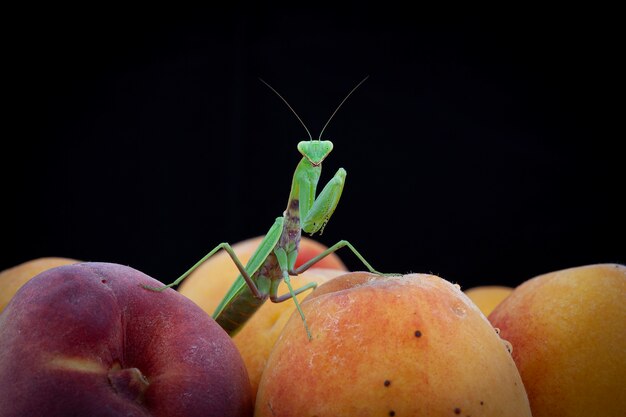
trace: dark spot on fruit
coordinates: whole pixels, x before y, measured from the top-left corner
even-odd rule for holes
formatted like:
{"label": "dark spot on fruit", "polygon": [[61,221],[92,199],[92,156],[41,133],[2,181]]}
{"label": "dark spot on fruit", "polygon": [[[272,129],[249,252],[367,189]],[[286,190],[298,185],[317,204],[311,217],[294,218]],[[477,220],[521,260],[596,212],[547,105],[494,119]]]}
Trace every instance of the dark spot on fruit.
{"label": "dark spot on fruit", "polygon": [[461,409],[457,407],[457,408],[454,409],[454,413],[456,414],[460,414],[461,413]]}
{"label": "dark spot on fruit", "polygon": [[390,412],[389,410],[389,416],[393,417],[394,415],[395,417],[395,411],[391,410]]}
{"label": "dark spot on fruit", "polygon": [[386,387],[390,386],[391,382],[390,380],[385,380],[384,382],[384,386]]}
{"label": "dark spot on fruit", "polygon": [[415,337],[419,337],[418,338],[422,336],[422,332],[420,330],[416,330],[415,333]]}

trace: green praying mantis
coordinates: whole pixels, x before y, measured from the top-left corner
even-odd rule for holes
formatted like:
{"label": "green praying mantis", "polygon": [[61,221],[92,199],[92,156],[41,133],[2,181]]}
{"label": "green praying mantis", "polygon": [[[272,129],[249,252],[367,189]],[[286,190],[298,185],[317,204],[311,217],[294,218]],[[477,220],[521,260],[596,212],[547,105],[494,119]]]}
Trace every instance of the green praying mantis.
{"label": "green praying mantis", "polygon": [[[321,174],[321,164],[334,148],[331,141],[321,139],[323,132],[338,110],[348,98],[368,77],[365,77],[350,91],[331,115],[321,131],[318,139],[314,141],[306,126],[298,115],[284,98],[272,87],[260,78],[288,107],[304,127],[310,140],[298,142],[297,149],[303,155],[294,173],[287,207],[282,216],[277,218],[245,266],[240,261],[229,243],[225,242],[219,244],[171,284],[160,287],[146,287],[152,290],[162,291],[180,284],[188,275],[209,258],[222,249],[226,251],[239,270],[240,274],[214,312],[213,317],[222,328],[232,336],[268,298],[276,304],[293,298],[298,312],[303,321],[309,340],[313,340],[311,333],[296,295],[316,287],[316,283],[309,283],[294,291],[290,277],[299,275],[325,257],[343,247],[348,247],[371,273],[386,275],[376,271],[348,241],[341,240],[324,251],[296,268],[295,265],[302,231],[310,234],[321,233],[337,207],[345,183],[346,171],[340,167],[316,198],[317,185]],[[290,292],[279,297],[278,286],[283,279]]]}

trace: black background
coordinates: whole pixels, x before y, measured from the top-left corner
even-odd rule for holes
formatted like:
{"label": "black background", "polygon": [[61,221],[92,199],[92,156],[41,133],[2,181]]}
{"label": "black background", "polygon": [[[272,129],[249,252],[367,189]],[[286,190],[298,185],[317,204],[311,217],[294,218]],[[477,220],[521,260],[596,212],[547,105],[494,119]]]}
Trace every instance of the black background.
{"label": "black background", "polygon": [[[368,74],[370,78],[347,101],[323,133],[336,147],[324,163],[321,186],[342,166],[349,172],[342,200],[319,241],[330,245],[341,239],[350,240],[377,269],[389,272],[431,272],[466,287],[491,284],[515,285],[532,276],[563,268],[598,262],[626,262],[624,203],[624,155],[618,150],[623,138],[623,113],[611,102],[618,97],[616,60],[623,51],[611,11],[489,10],[455,17],[356,3],[351,7],[308,8],[261,6],[175,10],[82,9],[26,10],[10,16],[4,51],[6,122],[2,149],[3,241],[0,262],[1,269],[44,255],[127,264],[168,283],[221,241],[232,243],[264,233],[285,208],[293,171],[300,157],[295,145],[308,137],[295,116],[257,77],[265,79],[289,101],[316,137],[334,109],[353,86]],[[347,250],[339,254],[351,269],[364,269]]]}

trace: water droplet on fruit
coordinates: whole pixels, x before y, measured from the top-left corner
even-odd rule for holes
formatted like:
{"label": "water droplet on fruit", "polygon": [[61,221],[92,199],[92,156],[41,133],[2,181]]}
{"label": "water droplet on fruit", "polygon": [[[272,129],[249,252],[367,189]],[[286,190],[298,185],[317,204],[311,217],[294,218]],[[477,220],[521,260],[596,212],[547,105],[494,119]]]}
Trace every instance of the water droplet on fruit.
{"label": "water droplet on fruit", "polygon": [[463,317],[466,315],[466,310],[462,304],[461,303],[457,303],[452,307],[452,311],[458,316]]}
{"label": "water droplet on fruit", "polygon": [[496,327],[494,327],[494,330],[499,337],[501,341],[505,346],[509,352],[510,353],[512,353],[513,349],[513,347],[511,343],[506,340],[502,338],[500,329]]}
{"label": "water droplet on fruit", "polygon": [[503,343],[507,349],[510,354],[512,354],[513,349],[513,345],[509,342],[507,340],[501,339]]}

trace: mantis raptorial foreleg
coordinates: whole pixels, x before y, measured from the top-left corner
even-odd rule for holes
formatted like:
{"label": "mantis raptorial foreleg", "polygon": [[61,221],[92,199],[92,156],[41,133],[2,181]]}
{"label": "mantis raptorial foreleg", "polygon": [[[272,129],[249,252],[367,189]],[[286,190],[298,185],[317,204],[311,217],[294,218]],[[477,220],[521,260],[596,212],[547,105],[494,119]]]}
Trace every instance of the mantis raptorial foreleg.
{"label": "mantis raptorial foreleg", "polygon": [[[343,168],[339,168],[335,175],[326,185],[314,200],[308,200],[309,204],[305,204],[300,207],[301,221],[301,226],[303,231],[312,235],[317,231],[321,234],[326,224],[334,212],[339,202],[345,182],[346,172]],[[301,197],[311,193],[311,188],[314,194],[317,184],[312,184],[307,181],[301,184]]]}

